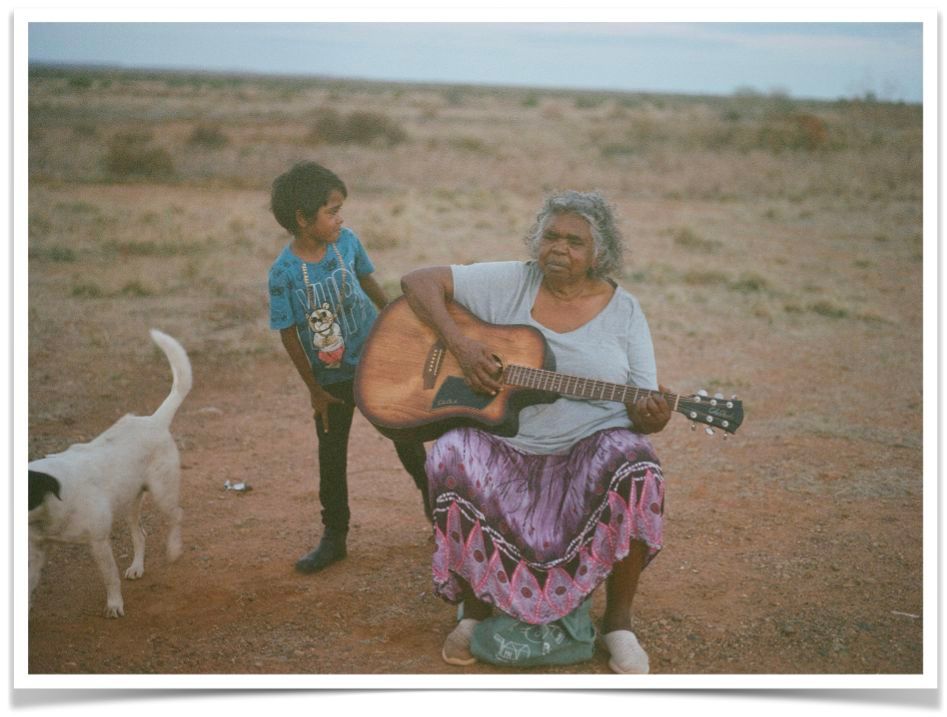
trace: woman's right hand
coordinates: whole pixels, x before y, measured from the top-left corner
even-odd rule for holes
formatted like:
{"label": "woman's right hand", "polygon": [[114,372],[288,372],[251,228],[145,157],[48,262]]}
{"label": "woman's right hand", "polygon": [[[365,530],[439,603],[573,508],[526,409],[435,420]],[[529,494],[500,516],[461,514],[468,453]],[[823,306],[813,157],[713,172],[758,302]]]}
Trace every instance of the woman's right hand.
{"label": "woman's right hand", "polygon": [[329,432],[329,406],[332,404],[341,404],[345,402],[330,394],[320,387],[310,389],[310,399],[314,414],[314,418],[325,433]]}
{"label": "woman's right hand", "polygon": [[468,385],[475,391],[495,396],[503,386],[499,378],[502,367],[487,345],[477,340],[462,335],[451,344],[450,349],[464,373]]}
{"label": "woman's right hand", "polygon": [[401,285],[404,295],[415,314],[438,334],[458,361],[468,384],[472,390],[490,395],[496,395],[503,386],[498,379],[502,368],[488,347],[481,342],[463,335],[459,327],[450,315],[447,306],[453,295],[452,271],[449,265],[417,269],[402,277]]}

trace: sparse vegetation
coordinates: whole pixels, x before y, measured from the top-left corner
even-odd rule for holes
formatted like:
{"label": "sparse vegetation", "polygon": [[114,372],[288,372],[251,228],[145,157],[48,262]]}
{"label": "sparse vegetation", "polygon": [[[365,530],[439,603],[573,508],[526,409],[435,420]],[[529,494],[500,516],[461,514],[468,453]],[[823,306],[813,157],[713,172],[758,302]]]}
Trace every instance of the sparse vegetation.
{"label": "sparse vegetation", "polygon": [[230,142],[229,138],[219,125],[210,125],[202,124],[195,127],[188,139],[188,145],[203,147],[211,149],[218,149],[227,146]]}
{"label": "sparse vegetation", "polygon": [[176,241],[147,239],[136,241],[110,239],[101,243],[101,247],[106,253],[127,256],[137,256],[148,257],[152,256],[165,257],[197,254],[208,249],[208,245],[193,241],[180,242]]}
{"label": "sparse vegetation", "polygon": [[729,285],[732,290],[743,293],[752,293],[767,290],[769,285],[767,280],[763,277],[754,273],[745,273]]}
{"label": "sparse vegetation", "polygon": [[480,138],[465,136],[461,137],[451,138],[448,143],[452,147],[465,152],[481,153],[487,150],[486,144]]}
{"label": "sparse vegetation", "polygon": [[152,145],[152,136],[150,132],[131,131],[120,133],[110,139],[108,145],[108,151],[105,158],[105,165],[108,172],[118,178],[136,177],[154,179],[165,179],[174,175],[174,165],[169,152],[166,149]]}
{"label": "sparse vegetation", "polygon": [[720,242],[715,240],[711,240],[700,237],[696,232],[686,226],[673,232],[673,239],[676,246],[689,250],[706,253],[714,253],[720,246]]}
{"label": "sparse vegetation", "polygon": [[71,292],[71,296],[78,298],[103,298],[106,294],[98,284],[91,282],[78,282],[72,286]]}
{"label": "sparse vegetation", "polygon": [[140,297],[152,296],[154,292],[147,288],[138,280],[128,282],[120,289],[118,293],[123,296]]}
{"label": "sparse vegetation", "polygon": [[846,318],[849,314],[847,309],[838,306],[834,303],[828,300],[820,300],[809,305],[809,310],[819,315],[830,318],[837,319]]}
{"label": "sparse vegetation", "polygon": [[58,246],[40,247],[30,248],[29,253],[30,260],[34,260],[64,263],[71,263],[76,261],[76,254],[74,250],[68,247]]}
{"label": "sparse vegetation", "polygon": [[344,115],[331,108],[324,108],[318,112],[316,120],[307,138],[310,143],[342,144],[349,143],[361,145],[382,144],[389,147],[404,142],[408,136],[400,125],[381,112],[357,110]]}
{"label": "sparse vegetation", "polygon": [[606,158],[635,155],[636,151],[635,145],[628,143],[608,143],[601,147],[600,151],[602,156]]}
{"label": "sparse vegetation", "polygon": [[698,286],[718,285],[722,285],[726,284],[728,280],[727,276],[724,272],[711,270],[690,270],[684,274],[683,280],[686,284]]}

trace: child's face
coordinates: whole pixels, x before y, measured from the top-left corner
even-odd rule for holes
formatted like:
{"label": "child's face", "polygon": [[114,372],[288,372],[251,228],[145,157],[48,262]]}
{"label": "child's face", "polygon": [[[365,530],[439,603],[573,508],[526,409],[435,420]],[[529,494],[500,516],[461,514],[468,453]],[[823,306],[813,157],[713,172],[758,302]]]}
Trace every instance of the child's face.
{"label": "child's face", "polygon": [[345,198],[339,190],[332,190],[326,203],[319,209],[314,217],[307,219],[298,209],[296,215],[300,238],[321,242],[333,242],[337,239],[343,223],[341,211]]}

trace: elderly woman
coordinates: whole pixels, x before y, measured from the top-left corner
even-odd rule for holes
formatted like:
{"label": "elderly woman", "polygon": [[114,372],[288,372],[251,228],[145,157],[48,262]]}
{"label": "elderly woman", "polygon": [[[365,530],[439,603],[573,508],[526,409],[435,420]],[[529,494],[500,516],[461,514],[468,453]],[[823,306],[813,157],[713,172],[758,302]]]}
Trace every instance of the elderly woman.
{"label": "elderly woman", "polygon": [[[603,630],[613,672],[647,673],[648,658],[631,629],[631,607],[640,572],[662,547],[664,489],[661,467],[646,434],[662,430],[672,412],[660,394],[631,404],[563,399],[522,409],[517,436],[505,439],[474,428],[452,429],[437,440],[428,456],[427,471],[434,509],[436,542],[433,566],[436,593],[452,603],[463,602],[463,618],[447,638],[441,655],[449,664],[472,664],[470,641],[474,626],[497,609],[531,625],[552,622],[575,610],[603,580],[607,584]],[[471,389],[493,395],[501,388],[491,347],[463,334],[446,309],[452,299],[488,323],[533,325],[545,336],[559,372],[656,390],[656,362],[648,325],[638,301],[608,277],[620,270],[622,243],[610,208],[599,194],[570,191],[548,197],[526,239],[533,260],[432,267],[412,271],[401,280],[404,293],[414,312],[433,329],[458,360]],[[447,522],[458,511],[465,519]]]}

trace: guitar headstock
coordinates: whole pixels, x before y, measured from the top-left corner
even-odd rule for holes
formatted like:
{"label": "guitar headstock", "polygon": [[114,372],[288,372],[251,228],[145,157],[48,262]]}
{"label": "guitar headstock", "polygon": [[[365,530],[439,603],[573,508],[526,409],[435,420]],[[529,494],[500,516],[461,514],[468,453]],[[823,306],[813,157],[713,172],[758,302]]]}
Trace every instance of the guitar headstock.
{"label": "guitar headstock", "polygon": [[715,427],[725,431],[724,438],[736,431],[743,422],[743,410],[742,403],[734,396],[727,400],[719,393],[714,396],[710,396],[703,389],[696,394],[688,396],[681,396],[675,409],[692,420],[692,431],[699,424],[704,425],[707,433],[713,435]]}

